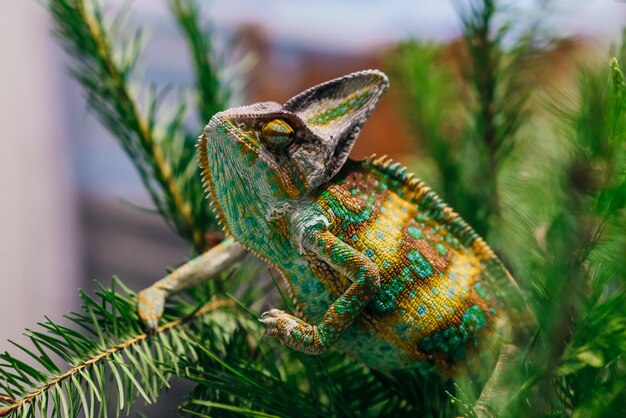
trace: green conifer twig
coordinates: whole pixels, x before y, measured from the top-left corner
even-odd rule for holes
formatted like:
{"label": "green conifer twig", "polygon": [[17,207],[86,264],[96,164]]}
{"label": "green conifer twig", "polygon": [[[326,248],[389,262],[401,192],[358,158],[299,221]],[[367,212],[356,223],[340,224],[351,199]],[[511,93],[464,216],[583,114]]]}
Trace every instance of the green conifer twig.
{"label": "green conifer twig", "polygon": [[4,396],[0,398],[11,404],[8,408],[0,409],[0,417],[8,415],[11,411],[20,409],[24,404],[30,404],[45,392],[55,389],[58,385],[67,380],[79,376],[83,370],[91,367],[100,362],[109,361],[115,354],[127,351],[132,345],[136,345],[149,339],[153,339],[160,334],[179,327],[196,318],[214,310],[229,306],[234,306],[233,300],[212,300],[206,304],[189,316],[173,320],[162,325],[157,328],[151,334],[143,333],[132,336],[116,345],[109,348],[99,353],[93,355],[87,360],[73,367],[66,372],[56,376],[42,386],[29,393],[24,395],[18,399],[14,399]]}
{"label": "green conifer twig", "polygon": [[[153,116],[146,118],[141,112],[139,104],[133,97],[128,86],[129,74],[136,62],[141,37],[139,32],[118,60],[115,59],[110,40],[106,35],[97,3],[91,1],[89,9],[85,0],[50,0],[49,9],[55,18],[56,32],[68,50],[78,61],[72,72],[85,88],[90,105],[97,111],[97,115],[111,132],[119,138],[121,143],[139,170],[143,182],[162,216],[171,222],[179,232],[191,242],[198,251],[204,250],[204,232],[197,228],[188,197],[183,195],[179,185],[181,181],[172,171],[172,167],[153,131]],[[157,96],[151,106],[151,113],[155,112],[161,96]],[[179,124],[178,116],[173,122],[173,128]]]}

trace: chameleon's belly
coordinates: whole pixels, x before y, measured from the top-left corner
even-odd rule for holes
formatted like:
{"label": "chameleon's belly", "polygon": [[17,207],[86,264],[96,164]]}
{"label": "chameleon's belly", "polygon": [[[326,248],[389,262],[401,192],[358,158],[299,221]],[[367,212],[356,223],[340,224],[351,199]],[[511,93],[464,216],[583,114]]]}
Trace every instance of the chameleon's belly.
{"label": "chameleon's belly", "polygon": [[[445,270],[423,278],[425,265],[416,266],[413,262],[393,253],[388,254],[382,253],[372,257],[383,273],[381,289],[351,327],[345,332],[335,344],[335,348],[352,355],[369,366],[379,370],[391,370],[409,367],[419,368],[423,373],[438,371],[446,375],[453,374],[457,365],[471,358],[470,354],[495,342],[496,308],[489,304],[492,298],[481,284],[482,268],[477,259],[469,254],[454,251]],[[296,301],[300,309],[312,323],[317,323],[335,300],[351,283],[346,277],[339,274],[322,261],[308,256],[305,263],[290,263],[290,268],[283,270],[290,283]]]}
{"label": "chameleon's belly", "polygon": [[[350,354],[369,366],[382,371],[411,367],[419,368],[424,373],[436,371],[446,374],[453,374],[457,365],[472,357],[467,355],[494,342],[496,310],[487,303],[492,297],[485,292],[480,280],[481,268],[476,259],[464,254],[455,254],[448,270],[429,280],[417,278],[408,273],[396,275],[386,273],[382,277],[381,290],[355,322],[340,338],[335,344],[336,349]],[[335,300],[351,284],[347,278],[335,272],[323,262],[309,259],[308,264],[294,265],[283,272],[288,278],[297,303],[300,309],[312,323],[317,323]],[[403,264],[399,261],[391,271],[399,269]]]}

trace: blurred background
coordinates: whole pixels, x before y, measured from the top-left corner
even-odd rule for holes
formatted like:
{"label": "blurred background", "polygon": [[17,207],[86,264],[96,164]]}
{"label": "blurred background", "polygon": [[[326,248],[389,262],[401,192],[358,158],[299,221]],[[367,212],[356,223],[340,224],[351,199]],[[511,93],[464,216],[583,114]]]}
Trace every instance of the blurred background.
{"label": "blurred background", "polygon": [[[39,2],[28,0],[3,0],[0,5],[0,164],[3,169],[0,178],[0,270],[0,351],[9,348],[6,338],[17,338],[23,329],[48,316],[56,318],[79,305],[76,288],[92,289],[94,279],[106,282],[115,273],[138,291],[163,275],[165,268],[181,263],[188,254],[187,246],[159,217],[134,208],[151,204],[134,168],[115,140],[87,111],[81,90],[66,72],[71,62],[52,35],[47,11]],[[231,100],[233,104],[270,100],[281,102],[311,85],[364,68],[386,68],[387,59],[397,48],[397,44],[408,39],[435,40],[448,44],[452,58],[461,32],[459,19],[451,2],[404,0],[383,1],[361,0],[291,2],[275,0],[218,0],[207,3],[203,10],[214,31],[217,53],[223,52],[232,38],[238,38],[236,55],[246,68]],[[559,72],[562,84],[580,56],[606,55],[608,42],[618,40],[626,19],[626,4],[611,0],[550,2],[549,10],[541,8],[541,2],[513,1],[520,20],[532,20],[539,11],[546,14],[545,25],[563,40],[552,55],[552,70]],[[177,87],[191,82],[191,70],[186,48],[164,1],[136,0],[131,2],[107,1],[105,10],[115,10],[123,4],[131,9],[134,23],[149,33],[139,68],[141,81]],[[392,79],[391,91],[365,128],[355,148],[354,157],[363,157],[375,152],[408,162],[419,150],[404,119],[399,116],[398,93],[403,87]],[[207,121],[198,121],[198,133]]]}

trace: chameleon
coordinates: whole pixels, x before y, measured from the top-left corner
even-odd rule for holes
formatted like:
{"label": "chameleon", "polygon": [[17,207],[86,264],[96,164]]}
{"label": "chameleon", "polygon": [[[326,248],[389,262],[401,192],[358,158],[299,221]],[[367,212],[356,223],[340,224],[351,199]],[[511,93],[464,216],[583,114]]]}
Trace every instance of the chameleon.
{"label": "chameleon", "polygon": [[507,269],[484,240],[425,184],[403,166],[386,157],[373,156],[358,162],[348,157],[362,127],[389,86],[388,76],[377,70],[364,70],[314,86],[283,103],[264,102],[228,109],[214,115],[199,138],[198,151],[203,183],[227,238],[223,242],[174,271],[138,295],[139,316],[149,329],[157,327],[167,297],[223,271],[251,252],[279,272],[297,309],[294,315],[275,308],[263,313],[259,319],[267,328],[266,333],[291,348],[315,356],[333,347],[350,355],[370,367],[383,372],[406,368],[449,376],[471,369],[479,356],[489,352],[495,358],[493,371],[473,409],[478,416],[496,416],[501,408],[500,392],[507,392],[506,375],[518,357],[528,313],[521,290]]}

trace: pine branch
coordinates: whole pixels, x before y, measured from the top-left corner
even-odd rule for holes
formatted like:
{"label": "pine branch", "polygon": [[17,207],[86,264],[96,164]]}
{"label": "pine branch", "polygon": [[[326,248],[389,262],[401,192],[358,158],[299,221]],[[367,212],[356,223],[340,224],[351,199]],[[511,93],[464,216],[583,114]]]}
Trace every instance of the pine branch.
{"label": "pine branch", "polygon": [[425,174],[440,183],[441,194],[473,227],[480,235],[487,236],[502,217],[502,197],[498,185],[503,163],[513,151],[519,129],[528,120],[530,113],[526,105],[537,84],[533,76],[533,62],[550,48],[551,42],[535,42],[543,33],[534,26],[516,39],[511,47],[505,48],[503,39],[512,29],[510,22],[499,22],[496,18],[503,15],[502,7],[492,0],[474,0],[468,3],[455,2],[462,23],[464,42],[462,47],[407,42],[390,58],[392,69],[405,88],[406,105],[402,107],[419,141],[437,168],[436,176]]}
{"label": "pine branch", "polygon": [[[560,124],[561,136],[553,149],[557,154],[546,158],[553,158],[551,170],[544,170],[539,162],[532,169],[533,182],[547,188],[554,201],[546,201],[541,195],[532,197],[533,189],[522,183],[518,193],[534,203],[529,209],[540,228],[524,241],[525,256],[520,264],[521,276],[532,283],[532,303],[539,322],[539,336],[529,345],[525,370],[519,370],[525,381],[511,408],[521,417],[539,411],[575,416],[605,416],[620,409],[625,398],[618,389],[626,386],[622,356],[626,350],[623,340],[626,330],[626,267],[623,255],[626,243],[623,233],[626,222],[625,211],[626,123],[622,94],[621,69],[613,59],[610,72],[589,68],[580,69],[577,99],[556,103],[553,123]],[[535,141],[545,142],[546,138],[539,136]]]}
{"label": "pine branch", "polygon": [[469,220],[479,232],[486,236],[488,231],[501,216],[501,202],[498,180],[502,163],[511,152],[515,142],[517,131],[528,116],[528,111],[525,106],[534,86],[528,83],[524,73],[526,64],[537,52],[533,50],[534,40],[540,33],[532,33],[536,28],[532,26],[528,34],[517,39],[510,52],[506,52],[503,41],[512,28],[511,22],[496,23],[496,17],[502,13],[503,6],[497,4],[495,0],[479,0],[471,2],[467,8],[457,5],[462,22],[465,42],[470,62],[466,70],[461,72],[466,83],[470,86],[474,100],[469,102],[468,111],[474,123],[466,132],[466,140],[479,162],[473,166],[474,173],[468,173],[473,185],[478,179],[481,185],[471,199],[476,213]]}
{"label": "pine branch", "polygon": [[[185,0],[168,0],[170,8],[178,26],[187,43],[195,77],[194,104],[199,115],[201,125],[207,123],[214,114],[226,108],[230,94],[230,89],[220,80],[219,67],[214,56],[212,41],[210,30],[202,28],[209,26],[201,22],[201,9],[195,1]],[[187,195],[190,196],[193,215],[201,230],[206,231],[204,238],[205,248],[209,248],[218,243],[222,238],[221,229],[217,227],[214,218],[206,215],[212,213],[209,202],[205,197],[204,187],[200,181],[190,181],[187,185],[188,191]],[[197,133],[187,133],[185,142],[189,145],[187,154],[192,157],[188,160],[196,179],[201,178],[200,171],[198,167],[195,147],[198,137]]]}
{"label": "pine branch", "polygon": [[[420,155],[420,163],[417,169],[418,175],[440,193],[443,198],[464,215],[471,211],[465,207],[471,200],[473,189],[464,187],[462,178],[464,174],[460,153],[462,137],[466,128],[466,118],[460,98],[464,95],[461,83],[450,64],[450,60],[444,46],[432,43],[423,44],[416,41],[402,43],[390,57],[389,64],[392,77],[404,88],[394,93],[400,95],[398,108],[411,126],[411,131],[420,145],[420,149],[425,149],[427,155]],[[437,169],[434,174],[424,169],[431,165],[424,161],[430,158]]]}
{"label": "pine branch", "polygon": [[196,102],[201,120],[207,123],[213,115],[226,107],[229,92],[221,85],[217,70],[217,65],[213,62],[211,38],[210,33],[202,30],[202,24],[200,23],[201,11],[196,3],[188,0],[169,0],[170,7],[181,31],[185,36],[192,60],[196,81]]}
{"label": "pine branch", "polygon": [[[197,166],[194,156],[195,135],[191,136],[185,132],[182,125],[186,111],[184,103],[179,104],[172,117],[156,116],[167,90],[157,91],[153,88],[149,93],[147,115],[143,114],[138,101],[132,94],[128,83],[141,49],[141,32],[137,31],[131,40],[113,40],[120,27],[127,25],[123,12],[105,29],[98,3],[84,0],[50,0],[49,9],[55,21],[55,31],[67,50],[76,59],[72,73],[85,90],[89,106],[107,129],[117,138],[137,168],[142,180],[158,211],[173,228],[199,251],[206,250],[206,233],[217,226],[202,202],[204,193],[198,181]],[[215,75],[215,70],[207,63],[203,70]],[[164,126],[165,134],[157,135],[158,126]],[[189,21],[187,26],[193,31],[195,27],[196,21]],[[210,54],[210,46],[206,45],[202,53]],[[214,108],[222,107],[223,102],[213,103]],[[215,99],[207,96],[206,101]]]}
{"label": "pine branch", "polygon": [[[573,147],[566,180],[571,191],[566,206],[569,211],[565,218],[573,234],[572,241],[558,242],[557,250],[565,250],[569,256],[561,266],[565,282],[551,288],[546,286],[548,298],[556,298],[563,301],[561,308],[544,326],[552,343],[547,351],[549,372],[558,367],[556,375],[563,378],[562,384],[568,388],[563,394],[564,403],[580,415],[608,415],[626,400],[621,389],[626,387],[626,377],[623,372],[624,363],[622,359],[626,346],[623,342],[626,335],[626,283],[624,274],[619,274],[619,265],[623,266],[623,230],[626,220],[623,213],[626,206],[626,104],[623,74],[617,59],[613,58],[607,71],[583,70],[581,74],[579,107],[567,117]],[[622,244],[622,252],[611,255],[608,251],[613,241]],[[590,381],[604,388],[601,392],[591,388]]]}
{"label": "pine branch", "polygon": [[[604,416],[614,414],[626,400],[626,367],[624,363],[626,322],[626,238],[623,233],[626,223],[626,89],[619,59],[612,59],[608,72],[590,68],[581,69],[577,95],[554,98],[553,113],[532,119],[527,107],[531,91],[541,87],[542,78],[554,82],[549,52],[555,44],[535,41],[542,31],[526,34],[510,48],[502,48],[502,38],[511,30],[508,22],[497,26],[493,17],[501,13],[493,0],[475,1],[469,9],[459,8],[463,17],[466,45],[471,65],[460,81],[450,76],[450,60],[442,46],[408,43],[391,60],[397,75],[402,76],[408,98],[407,114],[427,151],[439,168],[441,187],[447,198],[473,225],[506,245],[498,247],[501,256],[512,264],[518,283],[531,293],[529,299],[539,323],[539,332],[528,342],[523,365],[509,377],[519,383],[520,390],[512,396],[506,412],[512,416],[526,416],[539,413],[584,416]],[[455,105],[463,103],[468,118],[459,117]],[[506,186],[499,190],[497,177],[506,178]],[[469,86],[470,101],[463,86]],[[524,143],[517,144],[525,133]]]}
{"label": "pine branch", "polygon": [[[124,288],[117,278],[109,289],[100,287],[97,300],[83,292],[79,293],[83,302],[80,313],[72,313],[66,317],[77,328],[69,328],[49,320],[40,324],[41,329],[28,331],[27,335],[35,349],[30,349],[15,343],[16,347],[37,363],[37,367],[33,367],[6,352],[0,356],[0,402],[9,405],[0,409],[0,416],[54,416],[75,417],[81,409],[87,417],[118,415],[122,409],[128,414],[136,398],[141,396],[147,404],[156,401],[161,389],[170,386],[168,382],[172,373],[180,373],[179,363],[182,359],[197,360],[196,344],[184,326],[191,321],[224,308],[235,306],[232,300],[212,300],[188,316],[170,321],[156,329],[154,333],[147,334],[142,331],[136,311],[135,295]],[[180,312],[191,310],[189,305],[180,303],[175,309]],[[109,402],[116,400],[114,411],[109,411]],[[123,287],[127,295],[120,294],[115,286]],[[61,358],[62,364],[51,359],[55,355]],[[63,364],[70,368],[62,373]]]}

